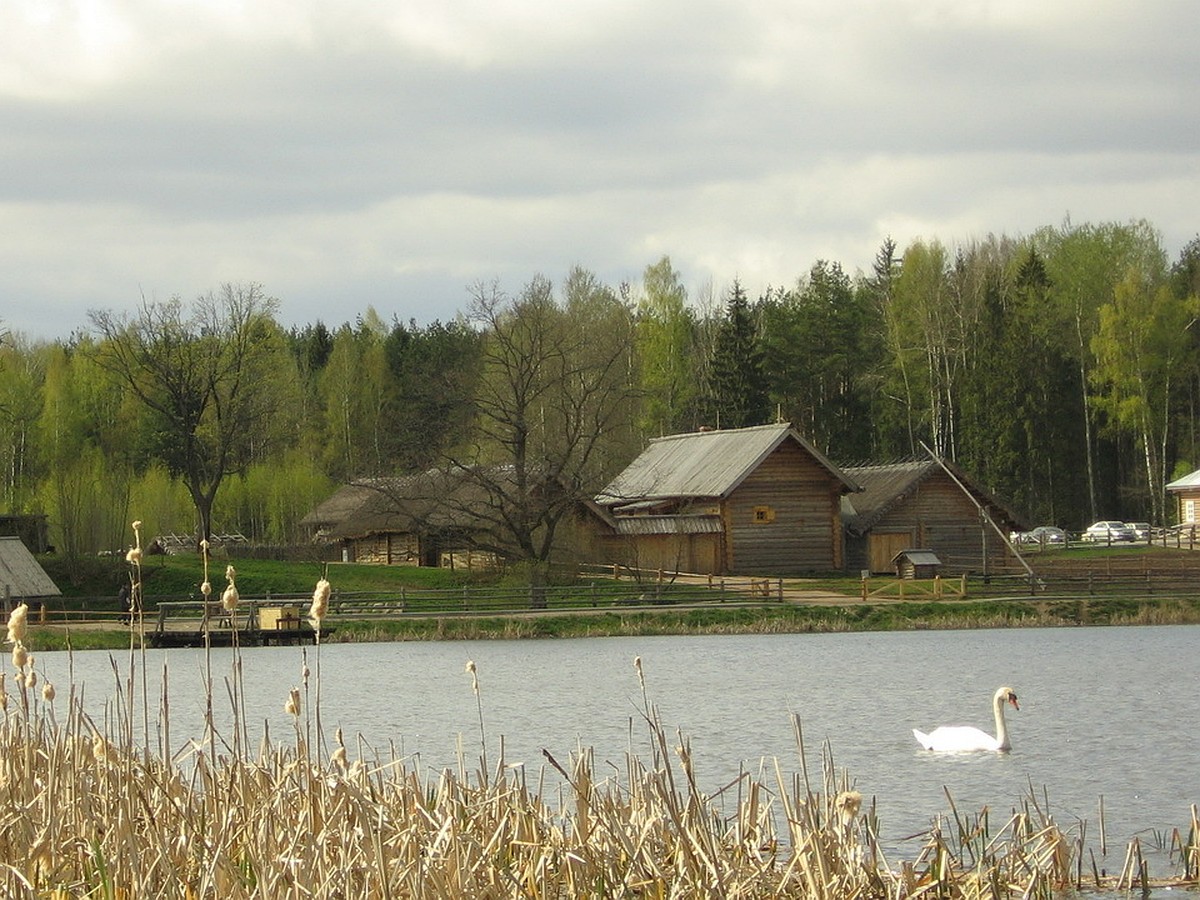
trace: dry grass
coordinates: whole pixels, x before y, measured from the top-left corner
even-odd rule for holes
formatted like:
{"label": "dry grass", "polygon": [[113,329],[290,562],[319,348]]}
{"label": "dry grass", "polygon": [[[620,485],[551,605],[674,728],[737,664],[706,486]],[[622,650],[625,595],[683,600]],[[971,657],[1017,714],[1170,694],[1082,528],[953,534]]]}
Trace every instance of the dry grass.
{"label": "dry grass", "polygon": [[[810,786],[808,774],[746,773],[717,797],[706,796],[697,786],[687,738],[669,739],[648,702],[643,715],[653,745],[646,759],[629,753],[622,770],[600,776],[587,748],[563,762],[550,758],[531,786],[522,770],[506,767],[501,743],[494,766],[488,766],[486,741],[473,768],[460,751],[458,769],[427,780],[396,758],[334,735],[330,753],[315,753],[307,737],[315,721],[299,709],[294,734],[280,743],[265,742],[252,753],[236,753],[219,733],[173,760],[127,742],[120,715],[103,731],[69,698],[61,721],[55,705],[21,683],[10,697],[0,736],[0,888],[7,897],[715,897],[1046,897],[1070,888],[1136,888],[1149,879],[1135,841],[1121,876],[1105,881],[1088,869],[1082,841],[1065,833],[1033,800],[994,831],[986,813],[936,822],[918,858],[890,865],[877,845],[874,815],[835,772],[827,749],[818,785]],[[1187,878],[1195,882],[1200,857],[1194,809],[1190,834],[1175,837]]]}
{"label": "dry grass", "polygon": [[[810,780],[800,722],[795,723],[801,773],[786,776],[778,765],[743,775],[712,797],[698,787],[690,743],[683,734],[670,738],[647,694],[640,660],[634,661],[642,692],[642,720],[651,744],[645,756],[628,753],[623,767],[598,767],[586,747],[562,762],[549,756],[536,774],[506,765],[503,743],[488,744],[479,672],[467,666],[478,707],[479,757],[471,764],[460,747],[457,768],[426,778],[393,752],[322,733],[319,644],[313,681],[280,695],[294,723],[292,734],[251,745],[240,699],[240,655],[227,679],[236,723],[228,736],[213,727],[210,671],[205,733],[179,753],[171,751],[169,700],[163,700],[154,723],[147,707],[145,660],[132,633],[127,671],[117,673],[122,687],[101,724],[87,717],[74,687],[55,691],[37,683],[34,661],[14,653],[15,685],[0,684],[0,891],[5,897],[188,898],[647,897],[810,898],[993,897],[1042,896],[1089,886],[1144,888],[1150,877],[1135,841],[1122,874],[1106,882],[1087,865],[1083,840],[1062,831],[1033,798],[997,830],[990,830],[987,813],[935,822],[916,859],[889,861],[880,848],[875,812],[835,769],[826,747],[820,773]],[[1189,833],[1172,837],[1183,871],[1179,884],[1200,879],[1200,829],[1194,808]],[[157,747],[134,736],[158,734]]]}

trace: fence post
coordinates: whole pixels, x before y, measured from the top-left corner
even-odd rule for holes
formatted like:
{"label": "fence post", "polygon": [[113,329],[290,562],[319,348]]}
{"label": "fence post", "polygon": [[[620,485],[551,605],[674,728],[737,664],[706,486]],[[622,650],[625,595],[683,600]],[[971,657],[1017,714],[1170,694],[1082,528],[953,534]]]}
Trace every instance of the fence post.
{"label": "fence post", "polygon": [[778,579],[778,600],[782,603],[784,598],[783,595],[783,581],[782,577]]}
{"label": "fence post", "polygon": [[967,576],[964,572],[960,577],[960,599],[965,599],[967,591],[966,590]]}
{"label": "fence post", "polygon": [[865,577],[861,579],[861,597],[862,601],[866,601],[868,597],[868,585],[869,579]]}

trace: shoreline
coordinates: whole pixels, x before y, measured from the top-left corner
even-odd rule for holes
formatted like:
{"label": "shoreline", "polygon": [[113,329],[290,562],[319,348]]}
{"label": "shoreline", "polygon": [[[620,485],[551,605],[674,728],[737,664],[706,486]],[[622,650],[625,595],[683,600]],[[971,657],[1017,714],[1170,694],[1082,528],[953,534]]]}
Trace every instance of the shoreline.
{"label": "shoreline", "polygon": [[[848,596],[845,603],[780,603],[735,606],[641,607],[617,611],[519,612],[501,615],[452,613],[380,618],[347,617],[336,621],[336,630],[326,643],[468,640],[561,639],[611,636],[727,634],[785,634],[1001,628],[1200,624],[1200,598],[1160,597],[1047,597],[1012,599],[864,603]],[[35,645],[42,650],[81,649],[124,649],[130,646],[131,631],[104,621],[30,627]]]}

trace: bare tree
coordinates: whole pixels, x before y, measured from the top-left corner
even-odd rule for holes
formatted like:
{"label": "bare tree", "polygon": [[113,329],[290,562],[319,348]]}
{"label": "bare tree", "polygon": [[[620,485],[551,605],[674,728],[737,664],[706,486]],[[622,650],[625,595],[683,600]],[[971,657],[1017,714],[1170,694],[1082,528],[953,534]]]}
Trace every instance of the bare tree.
{"label": "bare tree", "polygon": [[162,303],[143,301],[134,316],[117,315],[109,311],[92,311],[89,316],[101,340],[96,360],[141,402],[153,421],[153,453],[186,485],[197,512],[197,543],[211,536],[213,503],[224,477],[244,471],[255,453],[262,453],[270,441],[272,416],[281,406],[275,389],[282,383],[273,364],[285,354],[273,315],[278,301],[265,296],[260,285],[226,285],[217,293],[200,296],[187,309],[178,297]]}
{"label": "bare tree", "polygon": [[550,565],[561,548],[562,527],[583,501],[591,499],[615,469],[626,463],[636,409],[631,371],[633,318],[628,308],[589,273],[575,269],[564,283],[564,303],[556,302],[550,282],[536,277],[514,301],[493,285],[476,286],[471,315],[483,330],[483,371],[475,397],[474,442],[450,459],[453,470],[476,487],[475,514],[482,527],[476,543],[528,568],[534,606],[542,604]]}

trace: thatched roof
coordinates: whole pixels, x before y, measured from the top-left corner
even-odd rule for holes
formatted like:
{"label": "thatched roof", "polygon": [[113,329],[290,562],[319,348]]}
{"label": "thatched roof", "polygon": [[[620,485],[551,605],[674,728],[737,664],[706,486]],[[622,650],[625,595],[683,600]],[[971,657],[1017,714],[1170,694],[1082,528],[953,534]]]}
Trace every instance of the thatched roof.
{"label": "thatched roof", "polygon": [[416,475],[366,479],[345,485],[303,518],[300,523],[323,537],[335,540],[366,536],[371,534],[466,529],[479,526],[477,511],[488,499],[486,490],[476,481],[462,474],[440,470],[430,470]]}
{"label": "thatched roof", "polygon": [[733,492],[762,462],[766,457],[786,441],[794,441],[806,451],[843,486],[843,491],[854,491],[858,486],[787,423],[739,429],[704,431],[674,435],[652,440],[645,450],[596,497],[597,502],[605,506],[633,509],[635,504],[648,508],[656,501],[686,498],[723,498]]}
{"label": "thatched roof", "polygon": [[12,598],[26,598],[52,596],[60,596],[61,592],[25,545],[18,537],[0,537],[0,595],[4,594],[6,588]]}

